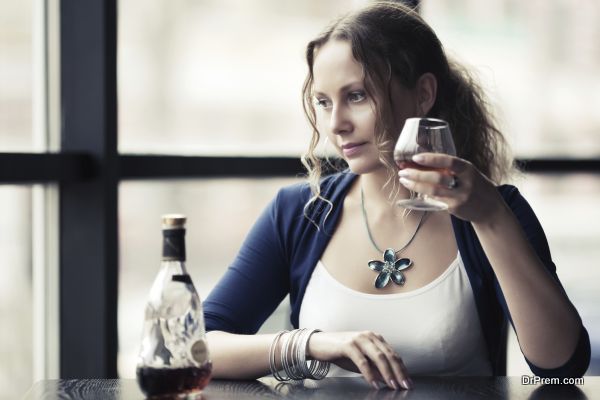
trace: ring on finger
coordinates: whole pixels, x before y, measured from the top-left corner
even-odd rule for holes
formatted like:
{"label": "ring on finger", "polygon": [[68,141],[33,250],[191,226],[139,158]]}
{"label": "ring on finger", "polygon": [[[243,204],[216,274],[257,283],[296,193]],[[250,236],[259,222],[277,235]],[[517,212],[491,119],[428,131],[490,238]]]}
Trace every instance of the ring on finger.
{"label": "ring on finger", "polygon": [[447,184],[447,188],[451,190],[452,190],[458,187],[459,185],[458,177],[456,175],[452,175],[451,177],[451,181]]}

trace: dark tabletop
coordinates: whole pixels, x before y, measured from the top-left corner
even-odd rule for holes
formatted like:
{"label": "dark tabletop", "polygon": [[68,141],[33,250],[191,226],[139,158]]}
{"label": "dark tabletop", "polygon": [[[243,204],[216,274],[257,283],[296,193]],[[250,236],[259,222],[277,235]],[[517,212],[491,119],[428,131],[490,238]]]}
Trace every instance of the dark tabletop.
{"label": "dark tabletop", "polygon": [[[500,377],[496,378],[474,377],[413,377],[415,388],[409,391],[394,391],[387,389],[374,390],[360,378],[327,378],[322,381],[309,381],[293,384],[282,384],[271,378],[262,378],[257,381],[235,381],[213,380],[196,399],[210,400],[225,399],[278,399],[282,398],[299,399],[377,399],[381,400],[402,399],[424,399],[428,400],[447,399],[558,399],[563,400],[574,399],[600,399],[600,377],[584,377],[583,384],[573,385],[551,384],[544,385],[538,384],[522,385],[520,377]],[[87,399],[119,400],[126,399],[144,399],[134,379],[82,379],[80,380],[49,380],[37,382],[25,395],[24,400]]]}

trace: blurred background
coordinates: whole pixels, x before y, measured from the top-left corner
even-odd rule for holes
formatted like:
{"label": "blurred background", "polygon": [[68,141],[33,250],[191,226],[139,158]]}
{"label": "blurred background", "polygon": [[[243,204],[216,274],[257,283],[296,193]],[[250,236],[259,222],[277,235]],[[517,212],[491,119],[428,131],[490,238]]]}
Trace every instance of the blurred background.
{"label": "blurred background", "polygon": [[[154,154],[240,156],[300,156],[311,133],[302,113],[300,91],[305,74],[304,47],[332,18],[369,1],[324,0],[220,0],[122,0],[118,2],[118,149],[121,154]],[[600,24],[600,3],[591,1],[541,0],[422,0],[419,11],[438,34],[449,55],[474,69],[479,77],[517,159],[600,159]],[[161,250],[160,215],[172,211],[188,215],[188,267],[201,297],[205,297],[233,258],[252,223],[279,188],[301,178],[261,178],[160,179],[122,180],[119,184],[118,211],[119,276],[118,299],[118,372],[120,377],[133,378],[146,296],[159,267]],[[600,374],[600,271],[597,267],[600,253],[600,209],[600,173],[560,172],[524,174],[512,179],[532,205],[546,231],[559,276],[591,335],[593,360],[587,375]],[[44,372],[35,372],[34,322],[45,295],[35,288],[37,239],[51,231],[37,228],[36,207],[42,207],[38,191],[51,184],[0,184],[0,252],[3,256],[0,278],[0,386],[6,389],[0,399],[19,398]],[[0,0],[0,152],[32,153],[53,150],[48,142],[40,139],[36,125],[36,93],[43,82],[36,73],[36,62],[42,57],[36,41],[43,21],[39,11],[41,2]],[[509,342],[508,375],[529,373],[513,335]],[[276,331],[288,325],[288,308],[285,300],[262,330]]]}

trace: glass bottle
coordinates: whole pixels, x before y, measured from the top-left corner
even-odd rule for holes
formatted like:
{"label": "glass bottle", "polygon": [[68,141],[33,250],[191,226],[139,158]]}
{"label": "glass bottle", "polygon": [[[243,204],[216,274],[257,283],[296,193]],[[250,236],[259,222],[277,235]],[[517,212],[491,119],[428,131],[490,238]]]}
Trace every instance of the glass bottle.
{"label": "glass bottle", "polygon": [[142,339],[136,373],[139,386],[146,396],[151,397],[187,395],[199,392],[207,385],[211,377],[212,367],[207,346],[202,305],[191,279],[185,268],[185,227],[186,217],[177,213],[162,216],[162,227],[163,243],[161,268],[152,286],[146,307]]}

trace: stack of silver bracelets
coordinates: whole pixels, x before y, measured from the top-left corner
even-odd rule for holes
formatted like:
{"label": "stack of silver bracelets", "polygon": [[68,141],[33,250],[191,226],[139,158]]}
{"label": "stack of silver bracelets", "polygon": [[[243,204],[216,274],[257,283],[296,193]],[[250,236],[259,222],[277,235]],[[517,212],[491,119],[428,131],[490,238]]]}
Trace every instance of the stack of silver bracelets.
{"label": "stack of silver bracelets", "polygon": [[[329,371],[330,363],[316,360],[311,360],[307,362],[306,355],[308,342],[312,334],[321,331],[316,329],[297,329],[292,331],[280,331],[275,337],[271,345],[269,353],[269,364],[271,372],[278,381],[283,381],[309,379],[319,380],[324,378]],[[280,339],[286,333],[281,349],[281,364],[286,376],[282,376],[276,368],[275,355]]]}

